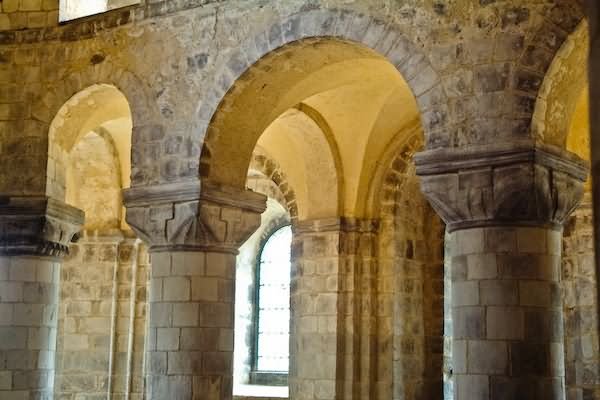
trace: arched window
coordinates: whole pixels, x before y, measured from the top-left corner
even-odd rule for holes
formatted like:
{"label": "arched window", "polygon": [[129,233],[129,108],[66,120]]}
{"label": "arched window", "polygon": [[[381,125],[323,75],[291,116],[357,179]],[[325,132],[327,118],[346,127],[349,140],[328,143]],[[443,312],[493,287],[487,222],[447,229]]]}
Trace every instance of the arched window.
{"label": "arched window", "polygon": [[[263,373],[287,374],[289,366],[289,335],[291,250],[292,232],[290,226],[285,226],[272,233],[266,241],[260,254],[257,269],[256,290],[256,335],[254,365],[255,377]],[[265,380],[274,383],[272,375]],[[263,379],[252,379],[257,383]]]}

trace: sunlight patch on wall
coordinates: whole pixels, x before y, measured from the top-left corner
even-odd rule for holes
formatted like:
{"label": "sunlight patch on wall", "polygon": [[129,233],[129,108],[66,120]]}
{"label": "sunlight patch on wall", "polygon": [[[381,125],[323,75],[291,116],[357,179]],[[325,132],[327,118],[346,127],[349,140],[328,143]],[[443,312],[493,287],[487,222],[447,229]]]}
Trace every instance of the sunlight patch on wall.
{"label": "sunlight patch on wall", "polygon": [[59,21],[64,22],[101,13],[111,10],[132,5],[139,4],[141,0],[60,0],[59,15]]}

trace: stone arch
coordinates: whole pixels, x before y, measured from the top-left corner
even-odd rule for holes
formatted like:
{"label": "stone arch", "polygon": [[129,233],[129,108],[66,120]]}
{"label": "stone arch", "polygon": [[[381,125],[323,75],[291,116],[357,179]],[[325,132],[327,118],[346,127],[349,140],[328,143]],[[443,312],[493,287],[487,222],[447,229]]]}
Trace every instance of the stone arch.
{"label": "stone arch", "polygon": [[[234,100],[248,90],[248,81],[263,73],[266,67],[264,60],[274,59],[285,53],[285,49],[291,46],[318,46],[318,38],[326,38],[353,46],[361,56],[379,57],[388,60],[406,80],[415,98],[422,116],[427,144],[431,147],[439,146],[447,118],[443,111],[434,109],[433,105],[445,103],[446,95],[437,73],[431,66],[427,57],[407,39],[398,26],[366,15],[345,11],[319,9],[301,12],[274,24],[262,34],[252,39],[229,57],[221,75],[215,80],[221,84],[199,108],[197,126],[200,131],[205,131],[200,170],[204,178],[235,186],[243,183],[245,168],[238,168],[237,177],[218,176],[223,169],[218,163],[225,158],[223,138],[227,135],[236,134],[238,146],[241,140],[248,140],[252,148],[255,138],[245,139],[239,135],[239,129],[227,125],[227,112],[231,110]],[[273,115],[278,115],[284,110],[295,105],[300,99],[284,99],[291,103],[281,105],[285,109],[273,111]],[[249,163],[249,153],[241,157],[243,163]],[[273,89],[265,86],[266,92]],[[244,135],[253,135],[244,131]]]}
{"label": "stone arch", "polygon": [[50,124],[48,138],[48,156],[46,192],[48,196],[61,200],[65,200],[66,188],[66,171],[70,152],[83,135],[100,127],[104,124],[114,121],[122,121],[124,125],[116,137],[112,138],[119,142],[120,164],[124,170],[121,171],[122,185],[126,186],[129,182],[128,178],[130,169],[129,158],[131,150],[131,134],[132,118],[129,103],[123,94],[115,86],[104,84],[94,84],[72,96],[59,110]]}
{"label": "stone arch", "polygon": [[[52,129],[52,123],[70,100],[77,98],[89,88],[110,86],[116,89],[126,99],[129,109],[129,117],[132,122],[131,142],[135,143],[127,157],[128,163],[131,163],[131,173],[125,177],[129,182],[130,174],[132,184],[143,183],[148,168],[148,160],[135,154],[145,154],[142,148],[155,131],[156,123],[155,119],[159,115],[147,85],[133,73],[114,64],[105,58],[101,63],[86,66],[82,69],[68,71],[64,76],[60,77],[60,84],[49,84],[44,96],[37,99],[32,103],[32,115],[40,126],[40,130],[48,132]],[[47,186],[46,193],[50,193]]]}
{"label": "stone arch", "polygon": [[298,210],[295,192],[288,179],[286,174],[276,160],[272,159],[264,150],[258,148],[254,151],[249,170],[258,172],[268,179],[269,179],[278,187],[283,199],[279,201],[287,210],[290,215],[292,222],[297,220],[298,214]]}
{"label": "stone arch", "polygon": [[566,148],[573,115],[587,86],[587,52],[589,40],[587,21],[583,20],[570,36],[563,43],[549,67],[539,91],[533,112],[532,125],[532,131],[535,139],[544,143]]}
{"label": "stone arch", "polygon": [[387,144],[385,154],[383,155],[381,164],[372,178],[369,186],[368,203],[369,213],[375,217],[393,213],[393,204],[397,194],[400,189],[398,176],[406,173],[412,161],[412,158],[416,152],[423,150],[424,145],[422,128],[417,123],[409,128],[409,132],[398,133],[391,142]]}

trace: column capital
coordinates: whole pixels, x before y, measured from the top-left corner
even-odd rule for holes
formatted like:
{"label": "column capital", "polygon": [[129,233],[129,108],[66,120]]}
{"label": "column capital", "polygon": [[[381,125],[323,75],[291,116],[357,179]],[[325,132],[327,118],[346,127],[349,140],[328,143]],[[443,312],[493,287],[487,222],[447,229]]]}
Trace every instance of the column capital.
{"label": "column capital", "polygon": [[266,196],[250,191],[201,182],[197,180],[179,182],[152,186],[136,187],[124,190],[124,199],[127,209],[126,220],[139,237],[149,245],[152,252],[169,251],[208,251],[236,253],[240,245],[260,226],[262,213],[266,208]]}
{"label": "column capital", "polygon": [[573,154],[553,146],[536,144],[532,142],[522,142],[508,145],[475,146],[459,149],[439,149],[421,152],[415,156],[417,174],[420,178],[422,191],[432,206],[445,222],[449,231],[474,227],[508,225],[541,226],[560,228],[568,216],[578,205],[583,195],[583,184],[587,176],[588,164]]}
{"label": "column capital", "polygon": [[29,255],[42,256],[62,256],[68,254],[68,247],[83,225],[84,219],[84,212],[60,201],[44,196],[0,196],[0,255],[9,256]]}

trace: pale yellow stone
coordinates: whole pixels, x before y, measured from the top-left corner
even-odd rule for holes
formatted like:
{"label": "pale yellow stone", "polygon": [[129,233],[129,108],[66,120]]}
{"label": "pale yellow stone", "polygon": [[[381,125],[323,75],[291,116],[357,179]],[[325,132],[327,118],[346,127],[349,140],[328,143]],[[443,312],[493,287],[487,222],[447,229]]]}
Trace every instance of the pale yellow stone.
{"label": "pale yellow stone", "polygon": [[42,0],[20,0],[20,4],[19,9],[22,11],[38,11],[42,9]]}
{"label": "pale yellow stone", "polygon": [[2,3],[2,11],[6,13],[10,13],[15,12],[19,9],[19,0],[4,0]]}

